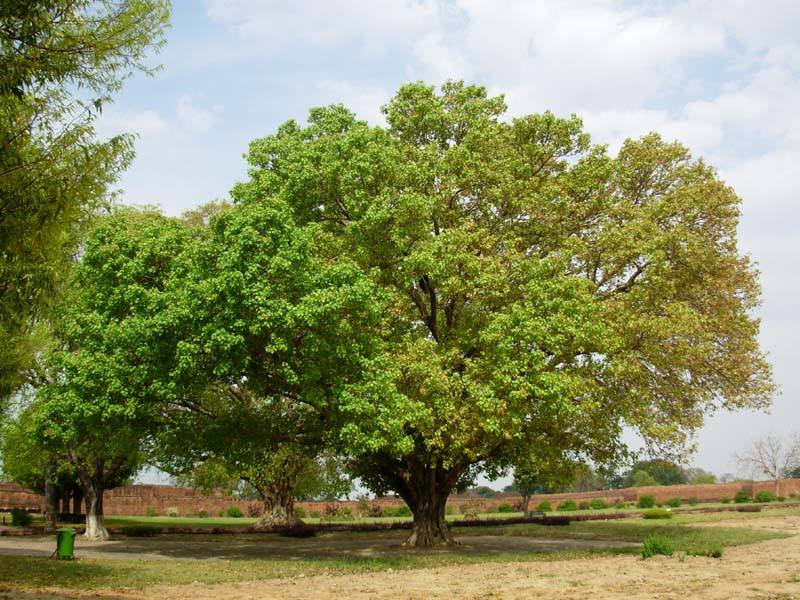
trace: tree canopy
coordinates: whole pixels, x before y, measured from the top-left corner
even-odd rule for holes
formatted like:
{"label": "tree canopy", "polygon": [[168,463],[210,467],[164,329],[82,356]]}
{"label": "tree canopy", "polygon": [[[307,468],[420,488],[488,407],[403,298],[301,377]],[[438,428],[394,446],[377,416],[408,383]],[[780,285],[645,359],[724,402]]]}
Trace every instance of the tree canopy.
{"label": "tree canopy", "polygon": [[577,117],[561,118],[549,113],[506,119],[503,97],[490,97],[483,88],[450,81],[439,90],[420,83],[403,86],[384,108],[387,127],[370,127],[340,105],[311,110],[306,127],[291,121],[249,147],[250,179],[234,188],[233,199],[243,206],[286,206],[299,226],[317,225],[317,252],[330,260],[354,260],[389,300],[380,332],[384,350],[364,363],[363,377],[338,394],[339,446],[356,458],[357,473],[374,491],[396,490],[416,515],[410,543],[424,545],[451,539],[444,523],[444,500],[460,479],[476,469],[492,471],[512,463],[516,454],[538,448],[572,460],[609,461],[623,450],[619,435],[624,425],[636,429],[653,449],[679,449],[709,410],[766,406],[772,387],[770,370],[757,344],[758,321],[751,314],[760,299],[755,270],[736,248],[739,197],[701,160],[693,159],[686,148],[653,135],[625,142],[616,157],[591,142]]}
{"label": "tree canopy", "polygon": [[94,129],[95,118],[128,76],[137,71],[152,72],[147,65],[149,53],[161,48],[169,12],[168,2],[161,0],[11,0],[0,5],[0,398],[10,395],[21,383],[21,370],[29,365],[37,340],[31,336],[34,323],[43,318],[42,312],[57,295],[84,226],[93,213],[109,199],[108,189],[132,158],[132,137],[118,136],[108,140],[97,140]]}

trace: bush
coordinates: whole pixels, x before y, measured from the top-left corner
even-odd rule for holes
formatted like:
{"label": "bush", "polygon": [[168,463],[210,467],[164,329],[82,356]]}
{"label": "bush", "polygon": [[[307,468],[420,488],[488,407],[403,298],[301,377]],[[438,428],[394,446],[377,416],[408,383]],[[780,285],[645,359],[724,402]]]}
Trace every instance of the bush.
{"label": "bush", "polygon": [[627,505],[625,501],[619,500],[621,501],[616,502],[615,507],[617,509],[626,509],[627,507]]}
{"label": "bush", "polygon": [[756,493],[754,498],[755,502],[760,503],[767,503],[772,502],[776,500],[776,496],[771,492],[763,490]]}
{"label": "bush", "polygon": [[597,498],[591,500],[590,504],[590,508],[596,510],[604,509],[608,507],[608,504],[603,499]]}
{"label": "bush", "polygon": [[513,512],[513,508],[511,504],[506,502],[507,503],[502,503],[497,506],[497,512],[500,513],[509,513]]}
{"label": "bush", "polygon": [[693,496],[687,499],[687,503],[691,506],[694,506],[698,504],[699,502],[698,498]]}
{"label": "bush", "polygon": [[784,502],[788,499],[784,496],[777,496],[776,499],[779,502]]}
{"label": "bush", "polygon": [[578,508],[581,510],[589,510],[591,507],[590,501],[579,501]]}
{"label": "bush", "polygon": [[158,512],[155,508],[151,506],[146,509],[146,516],[149,517],[154,517],[158,516]]}
{"label": "bush", "polygon": [[11,516],[11,522],[13,526],[26,527],[30,525],[32,521],[32,517],[26,510],[19,508],[14,508],[10,510]]}
{"label": "bush", "polygon": [[665,504],[664,505],[669,507],[676,508],[681,506],[681,502],[679,498],[672,498],[663,503]]}
{"label": "bush", "polygon": [[655,505],[655,500],[654,496],[649,494],[645,494],[638,498],[637,505],[638,508],[653,508]]}
{"label": "bush", "polygon": [[653,508],[646,510],[643,514],[644,519],[669,519],[673,517],[673,515],[671,511],[665,508]]}
{"label": "bush", "polygon": [[671,541],[666,537],[660,534],[655,533],[648,536],[643,542],[642,555],[644,559],[657,555],[661,555],[672,556],[674,553],[674,547]]}
{"label": "bush", "polygon": [[177,517],[179,514],[179,509],[176,507],[167,507],[166,512],[167,516],[172,517]]}
{"label": "bush", "polygon": [[321,518],[321,514],[319,511],[315,510],[313,511],[311,511],[310,514],[311,518],[315,519],[319,519]]}
{"label": "bush", "polygon": [[575,501],[570,499],[571,500],[566,500],[562,502],[557,506],[556,511],[573,511],[578,510],[578,506]]}
{"label": "bush", "polygon": [[336,510],[335,517],[340,520],[353,520],[354,518],[351,508],[347,506],[339,506]]}
{"label": "bush", "polygon": [[200,510],[198,513],[198,517],[200,518],[204,518],[204,519],[209,517],[209,514],[207,510]]}
{"label": "bush", "polygon": [[747,492],[744,490],[740,490],[735,494],[734,499],[734,503],[745,503],[750,501],[751,499]]}
{"label": "bush", "polygon": [[303,507],[297,506],[293,509],[294,516],[299,519],[303,519],[306,518],[306,513]]}
{"label": "bush", "polygon": [[550,512],[553,510],[550,502],[546,500],[541,502],[537,505],[536,510],[542,512]]}
{"label": "bush", "polygon": [[721,501],[722,504],[729,504],[731,501],[731,499],[729,498],[723,498]]}
{"label": "bush", "polygon": [[230,506],[227,510],[227,516],[230,518],[240,518],[244,517],[244,513],[239,506]]}
{"label": "bush", "polygon": [[450,515],[454,514],[455,510],[455,509],[452,504],[446,504],[445,509],[445,513],[446,515]]}
{"label": "bush", "polygon": [[219,518],[220,517],[224,517],[225,515],[225,511],[224,509],[220,509],[218,513]]}
{"label": "bush", "polygon": [[406,504],[401,506],[393,507],[384,507],[382,512],[382,516],[387,517],[399,518],[402,517],[408,517],[412,515],[410,508]]}

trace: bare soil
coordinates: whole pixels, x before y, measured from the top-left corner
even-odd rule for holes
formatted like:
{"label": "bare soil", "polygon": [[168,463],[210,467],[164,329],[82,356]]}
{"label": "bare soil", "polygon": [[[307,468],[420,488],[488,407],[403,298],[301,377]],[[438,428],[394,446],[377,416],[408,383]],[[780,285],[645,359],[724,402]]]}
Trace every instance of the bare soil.
{"label": "bare soil", "polygon": [[[787,531],[795,535],[789,538],[725,549],[722,559],[694,557],[659,557],[643,560],[633,555],[607,556],[551,562],[524,562],[492,563],[414,570],[351,575],[303,577],[211,586],[200,585],[156,587],[139,593],[122,596],[92,594],[92,598],[167,598],[179,600],[208,600],[220,598],[239,600],[262,598],[311,599],[345,598],[349,600],[372,599],[480,598],[647,599],[681,599],[726,600],[732,598],[782,599],[800,598],[800,516],[724,521],[724,526],[738,525]],[[0,593],[0,598],[22,598],[28,600],[47,600],[69,597],[34,593],[10,596]],[[506,545],[513,540],[503,538]]]}

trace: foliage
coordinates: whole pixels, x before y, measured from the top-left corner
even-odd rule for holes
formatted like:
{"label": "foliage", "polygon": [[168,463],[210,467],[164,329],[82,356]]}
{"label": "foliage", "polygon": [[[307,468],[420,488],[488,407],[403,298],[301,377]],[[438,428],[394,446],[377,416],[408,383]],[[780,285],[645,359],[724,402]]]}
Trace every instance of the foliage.
{"label": "foliage", "polygon": [[693,549],[688,553],[694,556],[702,556],[714,558],[721,558],[724,550],[721,544],[716,543],[708,546],[704,548],[697,548]]}
{"label": "foliage", "polygon": [[95,137],[94,124],[102,109],[120,89],[124,80],[135,72],[153,72],[145,63],[148,54],[162,46],[169,8],[163,0],[34,0],[5,2],[0,9],[0,203],[0,363],[0,398],[5,398],[23,383],[21,369],[29,367],[39,346],[34,324],[46,318],[52,302],[58,295],[82,231],[93,214],[109,200],[108,189],[133,157],[132,136],[119,136],[102,141]]}
{"label": "foliage", "polygon": [[728,504],[732,501],[731,500],[730,498],[723,498],[722,500],[721,498],[721,503],[724,504]]}
{"label": "foliage", "polygon": [[680,498],[675,497],[667,500],[664,503],[665,506],[676,508],[681,506],[681,502]]}
{"label": "foliage", "polygon": [[690,468],[685,470],[685,472],[688,482],[692,484],[712,484],[717,482],[717,476],[700,468]]}
{"label": "foliage", "polygon": [[665,508],[653,508],[646,510],[643,514],[643,519],[670,519],[673,517],[673,513],[669,509]]}
{"label": "foliage", "polygon": [[178,517],[179,515],[179,510],[177,507],[171,506],[173,507],[168,507],[166,510],[166,515],[169,517]]}
{"label": "foliage", "polygon": [[498,491],[488,486],[483,485],[474,487],[468,490],[475,494],[481,496],[485,498],[492,498],[497,495]]}
{"label": "foliage", "polygon": [[154,517],[158,516],[158,513],[155,507],[149,506],[146,510],[146,516],[150,517]]}
{"label": "foliage", "polygon": [[737,492],[734,497],[734,503],[746,503],[751,501],[751,497],[748,492],[743,489]]}
{"label": "foliage", "polygon": [[12,526],[25,527],[29,526],[32,522],[32,516],[25,509],[17,508],[13,508],[10,510],[11,518],[11,522]]}
{"label": "foliage", "polygon": [[654,478],[647,472],[643,470],[639,470],[632,474],[631,481],[631,485],[637,487],[651,486],[655,486],[659,485],[658,481]]}
{"label": "foliage", "polygon": [[691,506],[693,506],[697,505],[699,501],[697,497],[693,496],[687,499],[687,503]]}
{"label": "foliage", "polygon": [[578,510],[578,504],[573,500],[569,499],[561,502],[556,508],[557,511],[573,511]]}
{"label": "foliage", "polygon": [[243,518],[244,514],[242,510],[239,506],[233,505],[227,508],[226,514],[230,518]]}
{"label": "foliage", "polygon": [[627,508],[627,504],[623,501],[619,501],[615,504],[615,508],[618,509],[623,509]]}
{"label": "foliage", "polygon": [[616,158],[591,143],[578,118],[560,119],[549,113],[506,120],[504,99],[488,96],[484,88],[449,81],[438,90],[420,83],[403,86],[385,108],[387,127],[370,127],[340,105],[311,110],[306,126],[291,121],[249,147],[250,179],[234,188],[234,200],[245,206],[287,205],[296,224],[317,226],[316,248],[333,261],[354,260],[383,293],[387,303],[380,328],[381,353],[364,361],[364,378],[345,386],[334,405],[341,418],[335,437],[341,451],[354,457],[355,474],[377,494],[394,489],[416,509],[443,504],[450,490],[476,470],[494,473],[533,451],[545,466],[566,459],[606,463],[624,453],[620,439],[623,423],[636,429],[651,443],[674,450],[714,407],[765,406],[772,391],[770,371],[756,343],[757,322],[749,310],[759,302],[755,271],[735,248],[739,199],[704,162],[692,159],[685,147],[664,142],[656,134],[625,143]]}
{"label": "foliage", "polygon": [[302,519],[306,518],[306,512],[303,507],[298,506],[294,506],[294,514],[298,519]]}
{"label": "foliage", "polygon": [[[397,507],[388,506],[383,508],[382,513],[382,517],[406,517],[411,516],[411,511],[408,506],[402,506],[395,506]],[[463,513],[463,509],[461,512]]]}
{"label": "foliage", "polygon": [[646,494],[639,497],[637,501],[637,508],[653,508],[655,505],[655,496],[648,494]]}
{"label": "foliage", "polygon": [[591,503],[587,500],[583,500],[578,503],[578,508],[581,510],[587,510],[591,509]]}
{"label": "foliage", "polygon": [[604,509],[608,507],[607,503],[604,499],[600,498],[595,498],[590,501],[590,508],[596,510]]}
{"label": "foliage", "polygon": [[660,555],[673,556],[675,549],[673,543],[666,537],[662,535],[654,533],[644,539],[642,551],[642,558],[646,559],[653,556]]}
{"label": "foliage", "polygon": [[542,512],[549,512],[553,511],[551,503],[549,501],[543,500],[545,501],[542,501],[537,505],[536,510]]}
{"label": "foliage", "polygon": [[754,501],[760,503],[767,503],[772,502],[776,500],[776,496],[771,492],[764,490],[756,492],[754,497]]}
{"label": "foliage", "polygon": [[197,516],[204,519],[207,518],[209,518],[209,513],[208,511],[203,509],[199,511]]}
{"label": "foliage", "polygon": [[498,513],[509,513],[514,512],[513,507],[510,503],[505,502],[500,504],[499,504],[496,509]]}

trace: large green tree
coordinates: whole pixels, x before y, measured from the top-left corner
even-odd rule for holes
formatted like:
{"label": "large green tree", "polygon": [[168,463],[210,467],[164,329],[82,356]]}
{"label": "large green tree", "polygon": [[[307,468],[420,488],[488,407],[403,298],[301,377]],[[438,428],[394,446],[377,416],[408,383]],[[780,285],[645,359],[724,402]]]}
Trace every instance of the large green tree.
{"label": "large green tree", "polygon": [[625,142],[616,156],[591,143],[578,118],[559,118],[549,113],[506,118],[503,97],[489,97],[483,88],[450,81],[438,90],[423,84],[404,85],[384,109],[387,127],[371,127],[340,106],[311,110],[306,127],[291,121],[249,147],[250,179],[233,189],[234,200],[245,206],[288,206],[297,226],[317,225],[317,252],[331,260],[356,261],[389,299],[381,332],[384,352],[364,363],[364,377],[338,394],[339,445],[357,458],[357,473],[374,491],[396,490],[415,514],[409,545],[423,546],[453,541],[444,521],[445,500],[454,487],[477,468],[492,472],[533,449],[558,448],[566,459],[604,463],[620,454],[622,428],[631,426],[659,451],[679,448],[711,409],[765,406],[772,391],[770,370],[757,344],[759,291],[754,268],[736,247],[739,198],[704,161],[693,159],[686,148],[653,135]]}
{"label": "large green tree", "polygon": [[150,72],[146,55],[162,46],[169,10],[166,0],[11,0],[0,3],[0,398],[9,396],[23,381],[22,371],[29,366],[36,345],[31,330],[63,286],[63,276],[88,218],[108,199],[108,188],[132,158],[132,137],[118,136],[108,140],[97,140],[93,125],[102,108],[122,86],[124,80],[136,71]]}

